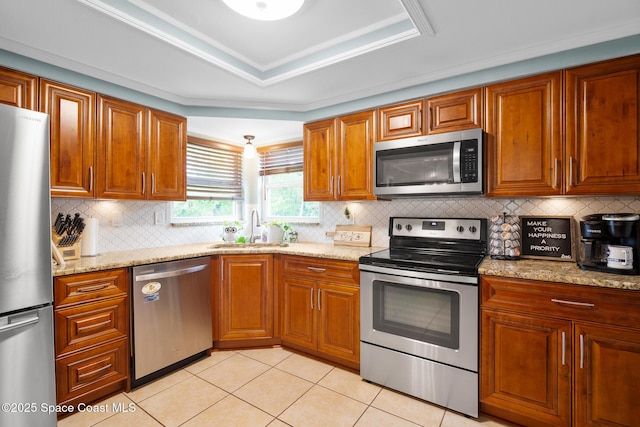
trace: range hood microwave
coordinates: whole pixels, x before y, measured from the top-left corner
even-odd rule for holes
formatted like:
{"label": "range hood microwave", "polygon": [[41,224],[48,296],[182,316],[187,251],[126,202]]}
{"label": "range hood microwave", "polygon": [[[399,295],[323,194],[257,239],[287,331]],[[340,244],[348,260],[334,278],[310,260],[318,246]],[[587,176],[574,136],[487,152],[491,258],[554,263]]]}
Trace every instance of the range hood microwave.
{"label": "range hood microwave", "polygon": [[389,141],[374,143],[374,194],[381,199],[404,198],[412,197],[416,198],[449,195],[475,195],[483,193],[483,132],[481,128]]}

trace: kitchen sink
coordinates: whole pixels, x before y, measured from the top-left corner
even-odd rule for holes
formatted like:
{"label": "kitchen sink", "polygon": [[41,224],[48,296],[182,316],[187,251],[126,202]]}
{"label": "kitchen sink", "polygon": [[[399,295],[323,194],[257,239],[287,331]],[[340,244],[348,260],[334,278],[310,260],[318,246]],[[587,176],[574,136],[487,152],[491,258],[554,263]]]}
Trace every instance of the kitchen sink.
{"label": "kitchen sink", "polygon": [[208,246],[209,249],[228,248],[248,248],[269,247],[287,247],[289,243],[269,243],[265,242],[245,243],[238,243],[224,242],[222,243],[218,243]]}

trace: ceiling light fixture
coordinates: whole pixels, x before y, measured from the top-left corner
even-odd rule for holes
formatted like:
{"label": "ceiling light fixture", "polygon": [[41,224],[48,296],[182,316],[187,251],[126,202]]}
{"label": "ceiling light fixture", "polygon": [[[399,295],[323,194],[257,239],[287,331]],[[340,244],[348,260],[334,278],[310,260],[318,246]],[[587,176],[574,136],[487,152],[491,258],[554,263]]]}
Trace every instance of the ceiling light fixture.
{"label": "ceiling light fixture", "polygon": [[258,20],[271,21],[287,18],[297,12],[303,4],[305,0],[223,0],[226,5],[236,12],[247,17]]}
{"label": "ceiling light fixture", "polygon": [[254,158],[256,154],[256,150],[255,146],[250,142],[254,139],[255,139],[255,136],[251,135],[244,135],[244,137],[247,141],[244,148],[244,157],[249,159]]}

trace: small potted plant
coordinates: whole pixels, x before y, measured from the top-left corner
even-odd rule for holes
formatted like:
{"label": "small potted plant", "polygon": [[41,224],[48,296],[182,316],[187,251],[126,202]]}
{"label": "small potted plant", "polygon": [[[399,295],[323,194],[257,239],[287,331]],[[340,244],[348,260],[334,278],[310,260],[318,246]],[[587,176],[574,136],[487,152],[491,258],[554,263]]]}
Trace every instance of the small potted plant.
{"label": "small potted plant", "polygon": [[271,243],[282,243],[284,236],[285,226],[287,226],[286,222],[279,220],[274,220],[266,223],[267,229],[268,241]]}
{"label": "small potted plant", "polygon": [[344,213],[345,219],[350,220],[351,218],[351,213],[348,206],[345,206],[344,211]]}

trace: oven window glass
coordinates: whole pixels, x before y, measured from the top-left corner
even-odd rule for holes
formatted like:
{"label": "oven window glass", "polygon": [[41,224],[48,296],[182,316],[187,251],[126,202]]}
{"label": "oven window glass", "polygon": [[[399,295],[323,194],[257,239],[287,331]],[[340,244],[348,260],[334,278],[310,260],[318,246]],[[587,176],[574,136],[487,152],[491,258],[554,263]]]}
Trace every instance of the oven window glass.
{"label": "oven window glass", "polygon": [[376,151],[376,178],[378,187],[392,187],[454,182],[453,165],[453,144],[434,144],[436,145],[392,149],[388,150]]}
{"label": "oven window glass", "polygon": [[456,292],[437,289],[412,286],[376,280],[373,284],[373,329],[453,349],[459,349],[459,319],[460,295]]}

